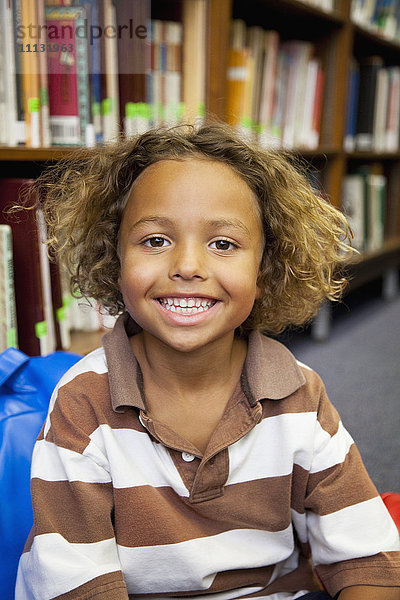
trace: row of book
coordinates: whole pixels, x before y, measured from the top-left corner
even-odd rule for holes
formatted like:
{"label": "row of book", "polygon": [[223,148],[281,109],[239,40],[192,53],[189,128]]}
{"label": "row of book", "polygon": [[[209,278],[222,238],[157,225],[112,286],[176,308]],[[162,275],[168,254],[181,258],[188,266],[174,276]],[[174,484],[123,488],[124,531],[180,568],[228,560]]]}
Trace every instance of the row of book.
{"label": "row of book", "polygon": [[353,58],[350,67],[347,106],[347,117],[344,144],[345,150],[350,152],[355,150],[381,152],[397,152],[399,147],[400,109],[400,66],[384,66],[383,59],[378,56],[371,56],[359,63]]}
{"label": "row of book", "polygon": [[206,50],[207,0],[193,0],[183,3],[179,21],[150,20],[150,0],[6,0],[0,0],[0,144],[10,145],[23,144],[33,147],[55,145],[89,145],[114,139],[123,131],[127,135],[135,134],[154,125],[164,123],[175,124],[183,118],[193,120],[204,112],[206,81]]}
{"label": "row of book", "polygon": [[383,247],[385,236],[386,206],[387,179],[380,164],[371,164],[360,167],[353,172],[347,174],[343,179],[342,196],[342,208],[346,216],[354,236],[352,244],[358,251],[370,252],[378,250]]}
{"label": "row of book", "polygon": [[352,0],[351,9],[351,17],[354,23],[359,25],[383,36],[389,39],[400,39],[400,0]]}
{"label": "row of book", "polygon": [[68,350],[71,343],[70,334],[71,330],[88,331],[99,331],[113,326],[114,318],[102,313],[94,302],[90,305],[88,301],[77,299],[71,296],[65,274],[60,269],[58,265],[49,261],[45,244],[46,230],[42,214],[30,210],[16,216],[8,215],[8,209],[19,201],[20,194],[32,181],[24,179],[5,179],[0,180],[0,352],[10,346],[17,347],[30,356],[46,355],[57,350]]}
{"label": "row of book", "polygon": [[312,43],[302,41],[281,41],[278,31],[266,31],[257,26],[247,28],[244,21],[237,19],[232,22],[231,43],[228,61],[227,84],[227,121],[245,132],[256,132],[261,145],[283,147],[287,149],[298,148],[314,149],[318,147],[321,117],[324,77],[320,60],[316,55]]}
{"label": "row of book", "polygon": [[336,0],[302,0],[304,4],[308,4],[316,7],[327,12],[331,12],[335,7]]}

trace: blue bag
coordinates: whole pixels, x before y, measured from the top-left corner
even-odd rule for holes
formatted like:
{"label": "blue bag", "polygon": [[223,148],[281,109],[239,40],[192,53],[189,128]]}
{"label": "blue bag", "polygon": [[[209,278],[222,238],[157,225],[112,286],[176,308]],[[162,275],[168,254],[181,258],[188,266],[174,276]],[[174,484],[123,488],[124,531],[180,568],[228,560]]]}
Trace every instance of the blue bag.
{"label": "blue bag", "polygon": [[0,586],[1,600],[13,600],[16,575],[19,558],[33,523],[30,489],[30,467],[33,447],[46,416],[51,395],[58,381],[67,370],[81,358],[79,355],[61,352],[57,352],[44,357],[29,357],[14,348],[9,348],[0,354],[0,497],[1,501],[0,520]]}

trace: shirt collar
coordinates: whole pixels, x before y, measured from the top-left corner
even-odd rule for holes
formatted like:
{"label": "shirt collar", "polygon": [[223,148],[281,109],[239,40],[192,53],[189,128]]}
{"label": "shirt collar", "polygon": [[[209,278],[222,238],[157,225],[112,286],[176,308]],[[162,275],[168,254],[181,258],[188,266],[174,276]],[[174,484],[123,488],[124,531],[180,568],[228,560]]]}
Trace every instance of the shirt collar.
{"label": "shirt collar", "polygon": [[[305,378],[294,357],[288,349],[280,343],[267,337],[258,331],[254,331],[249,334],[248,345],[248,351],[241,378],[242,388],[252,406],[262,399],[278,400],[290,395],[305,383]],[[118,412],[123,411],[124,407],[129,406],[146,410],[141,369],[131,349],[129,337],[142,330],[126,311],[117,320],[113,330],[106,334],[102,341],[108,366],[109,382],[112,405],[113,409]]]}

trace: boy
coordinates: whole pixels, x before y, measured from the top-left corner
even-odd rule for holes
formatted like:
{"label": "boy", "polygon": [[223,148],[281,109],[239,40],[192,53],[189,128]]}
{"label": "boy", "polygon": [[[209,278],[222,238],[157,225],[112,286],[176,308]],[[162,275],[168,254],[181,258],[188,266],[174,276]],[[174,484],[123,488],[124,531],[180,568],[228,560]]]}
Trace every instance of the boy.
{"label": "boy", "polygon": [[202,597],[215,599],[260,598],[271,600],[322,598],[396,600],[400,599],[399,542],[397,530],[363,467],[355,445],[345,431],[316,374],[296,361],[285,347],[261,334],[260,330],[275,333],[290,324],[302,324],[314,314],[323,298],[337,298],[344,282],[336,279],[333,271],[344,255],[347,227],[343,215],[315,196],[303,177],[277,153],[256,150],[236,137],[229,128],[214,126],[145,133],[136,140],[92,152],[79,163],[60,166],[55,176],[47,174],[36,185],[49,223],[50,243],[68,263],[74,286],[120,316],[113,330],[104,337],[103,346],[72,367],[54,391],[47,421],[35,447],[32,465],[32,495],[36,525],[20,562],[15,599],[102,599]]}

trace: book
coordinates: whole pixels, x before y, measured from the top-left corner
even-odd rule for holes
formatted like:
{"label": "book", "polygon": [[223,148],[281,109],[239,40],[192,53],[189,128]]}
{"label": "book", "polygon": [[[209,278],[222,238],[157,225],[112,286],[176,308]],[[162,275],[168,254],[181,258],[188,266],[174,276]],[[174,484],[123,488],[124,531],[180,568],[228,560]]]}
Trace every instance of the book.
{"label": "book", "polygon": [[150,21],[150,8],[148,0],[137,0],[133,2],[129,0],[117,0],[116,5],[116,26],[119,33],[117,40],[119,99],[119,110],[121,121],[121,128],[127,136],[138,134],[134,105],[146,103],[146,74],[150,67],[150,43],[147,37],[147,25]]}
{"label": "book", "polygon": [[312,126],[311,133],[311,141],[310,148],[317,148],[319,141],[321,120],[322,116],[323,95],[324,91],[325,74],[319,61],[317,61],[317,71],[315,88],[313,106]]}
{"label": "book", "polygon": [[88,68],[87,43],[85,36],[75,34],[85,30],[85,23],[86,13],[83,7],[77,6],[46,6],[45,10],[47,30],[48,76],[51,136],[53,145],[84,145],[86,141],[87,128],[90,124],[90,106]]}
{"label": "book", "polygon": [[395,66],[387,68],[389,80],[388,102],[386,114],[386,141],[385,146],[387,151],[392,152],[398,151],[399,147],[400,121],[400,67]]}
{"label": "book", "polygon": [[251,103],[249,103],[249,94],[246,90],[252,87],[252,69],[253,65],[250,50],[245,47],[240,49],[236,48],[230,48],[228,56],[228,64],[226,82],[226,120],[230,125],[238,127],[242,124],[251,119]]}
{"label": "book", "polygon": [[[296,146],[301,146],[303,142],[302,135],[302,128],[304,116],[304,109],[306,94],[306,90],[308,66],[311,59],[312,49],[311,43],[297,41],[292,41],[282,43],[281,48],[286,55],[287,65],[287,78],[284,110],[283,117],[282,145],[288,149],[292,149]],[[314,105],[314,98],[310,99]]]}
{"label": "book", "polygon": [[249,47],[253,62],[253,81],[250,90],[250,101],[251,105],[249,119],[250,117],[250,125],[253,127],[258,125],[260,121],[261,98],[264,64],[265,40],[265,32],[260,26],[255,26],[247,28],[247,47]]}
{"label": "book", "polygon": [[306,78],[305,83],[305,96],[303,109],[299,115],[300,137],[295,141],[300,148],[317,149],[319,142],[320,120],[320,106],[322,103],[322,84],[323,72],[319,59],[313,58],[308,61]]}
{"label": "book", "polygon": [[17,332],[19,349],[30,356],[46,354],[48,349],[48,325],[45,318],[38,229],[34,210],[25,211],[18,219],[9,217],[4,211],[19,202],[19,198],[24,189],[31,184],[32,180],[13,178],[0,179],[0,223],[10,225],[12,232],[12,239],[16,311],[17,315]]}
{"label": "book", "polygon": [[12,246],[12,234],[10,225],[1,224],[0,227],[0,353],[9,347],[18,347],[16,314],[14,280],[14,272]]}
{"label": "book", "polygon": [[39,147],[41,143],[40,124],[40,94],[39,71],[39,52],[35,50],[38,48],[39,41],[37,31],[37,27],[30,27],[30,24],[37,25],[38,21],[36,2],[29,0],[21,0],[21,20],[22,40],[18,45],[21,55],[22,95],[24,111],[25,131],[25,145],[32,147]]}
{"label": "book", "polygon": [[376,93],[378,73],[383,65],[383,61],[381,57],[377,56],[373,56],[360,63],[359,92],[359,97],[357,115],[356,140],[356,149],[368,151],[373,150],[373,144],[374,122]]}
{"label": "book", "polygon": [[279,35],[277,31],[264,31],[264,51],[263,70],[261,91],[259,117],[258,121],[259,129],[259,142],[262,147],[268,147],[271,137],[271,124],[274,105],[274,94],[277,66],[277,62],[279,43]]}
{"label": "book", "polygon": [[[50,112],[49,101],[48,79],[47,60],[47,53],[42,51],[39,54],[39,94],[40,116],[40,145],[46,147],[51,146]],[[47,40],[45,10],[45,0],[37,0],[37,15],[39,32],[38,39],[39,48],[43,49],[42,43],[46,49],[47,45]]]}
{"label": "book", "polygon": [[182,8],[182,21],[184,34],[183,39],[183,89],[184,117],[186,122],[199,123],[203,121],[205,109],[206,93],[206,59],[207,53],[206,49],[207,15],[207,0],[190,0],[190,2],[184,2]]}
{"label": "book", "polygon": [[11,4],[13,30],[14,44],[13,43],[14,64],[15,69],[14,73],[16,108],[17,118],[14,129],[16,144],[25,144],[26,138],[25,120],[24,103],[22,83],[22,74],[23,70],[22,65],[22,57],[23,53],[20,51],[21,45],[24,41],[22,37],[22,21],[21,0],[14,0]]}
{"label": "book", "polygon": [[366,176],[368,217],[367,220],[368,226],[366,250],[371,251],[379,250],[383,246],[385,234],[386,193],[386,189],[387,181],[385,175],[372,173]]}
{"label": "book", "polygon": [[165,62],[164,85],[163,101],[164,105],[164,121],[169,126],[177,125],[182,120],[183,108],[182,81],[182,53],[183,31],[182,23],[175,21],[165,21],[163,24],[163,37],[165,41]]}
{"label": "book", "polygon": [[68,320],[68,312],[67,303],[63,295],[60,266],[56,261],[52,260],[49,265],[51,286],[51,295],[53,314],[55,336],[56,350],[68,350],[71,345],[70,327]]}
{"label": "book", "polygon": [[226,82],[226,118],[227,122],[236,127],[244,136],[248,135],[252,136],[254,129],[253,111],[255,106],[258,105],[258,100],[255,96],[255,81],[256,59],[259,63],[259,57],[253,55],[260,52],[259,41],[257,44],[251,43],[249,32],[244,21],[239,18],[231,22],[230,44]]}
{"label": "book", "polygon": [[345,151],[350,152],[355,151],[356,139],[357,111],[358,103],[359,77],[359,66],[357,61],[352,57],[350,61],[347,94],[346,113],[345,135],[344,138],[344,147]]}
{"label": "book", "polygon": [[352,246],[359,251],[365,250],[367,234],[366,227],[366,216],[367,203],[365,185],[365,177],[360,173],[348,174],[344,177],[342,187],[342,209],[345,215],[353,233]]}
{"label": "book", "polygon": [[[104,61],[104,76],[102,108],[103,138],[105,142],[114,140],[118,138],[120,129],[120,121],[118,75],[118,49],[116,37],[109,36],[105,36],[103,42],[102,54]],[[103,0],[103,28],[110,28],[110,31],[116,31],[116,24],[117,20],[115,7],[112,0]]]}
{"label": "book", "polygon": [[372,145],[375,152],[384,152],[387,148],[386,144],[387,140],[386,131],[386,118],[388,105],[389,87],[389,74],[387,69],[382,68],[377,72],[376,92],[374,111],[373,128],[373,140]]}

